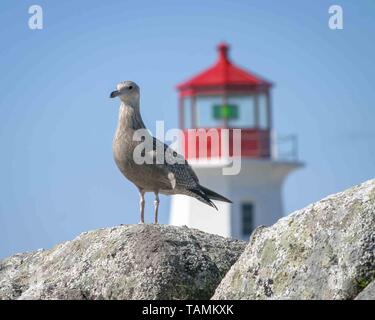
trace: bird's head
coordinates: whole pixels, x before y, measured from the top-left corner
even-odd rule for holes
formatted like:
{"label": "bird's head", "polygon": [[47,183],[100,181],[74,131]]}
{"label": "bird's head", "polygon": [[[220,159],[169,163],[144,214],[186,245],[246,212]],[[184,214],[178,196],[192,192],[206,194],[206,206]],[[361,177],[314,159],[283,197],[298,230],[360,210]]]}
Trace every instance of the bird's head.
{"label": "bird's head", "polygon": [[119,97],[121,101],[127,104],[133,105],[138,103],[140,96],[140,91],[139,87],[135,82],[129,81],[122,81],[124,82],[120,82],[117,86],[117,90],[111,92],[110,97],[111,98]]}

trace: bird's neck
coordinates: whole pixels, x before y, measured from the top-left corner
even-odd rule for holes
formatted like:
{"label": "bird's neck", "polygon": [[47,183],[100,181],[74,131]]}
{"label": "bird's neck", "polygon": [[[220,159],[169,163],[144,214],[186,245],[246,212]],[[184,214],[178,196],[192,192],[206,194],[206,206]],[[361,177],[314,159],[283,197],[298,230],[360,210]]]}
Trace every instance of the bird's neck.
{"label": "bird's neck", "polygon": [[120,131],[129,130],[133,130],[144,129],[145,127],[144,123],[141,116],[139,109],[139,107],[135,107],[129,104],[122,102],[120,106],[119,113],[118,126],[117,130]]}

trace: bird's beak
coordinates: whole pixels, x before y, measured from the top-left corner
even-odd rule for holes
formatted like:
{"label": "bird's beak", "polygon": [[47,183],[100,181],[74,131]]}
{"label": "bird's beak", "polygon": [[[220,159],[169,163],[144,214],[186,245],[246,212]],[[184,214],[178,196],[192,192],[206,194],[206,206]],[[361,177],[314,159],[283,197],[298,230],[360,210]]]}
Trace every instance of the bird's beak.
{"label": "bird's beak", "polygon": [[119,94],[120,96],[120,92],[117,90],[116,90],[112,92],[111,91],[110,98],[114,98],[118,96]]}

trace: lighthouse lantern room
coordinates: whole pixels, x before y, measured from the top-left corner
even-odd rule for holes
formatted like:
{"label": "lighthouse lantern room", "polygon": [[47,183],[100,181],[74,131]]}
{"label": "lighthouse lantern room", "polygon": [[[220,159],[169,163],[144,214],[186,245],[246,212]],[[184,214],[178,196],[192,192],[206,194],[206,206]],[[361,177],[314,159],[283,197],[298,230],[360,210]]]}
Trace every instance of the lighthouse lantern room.
{"label": "lighthouse lantern room", "polygon": [[[185,156],[199,177],[201,184],[216,191],[232,200],[233,204],[215,202],[219,209],[219,213],[190,197],[179,195],[172,196],[170,223],[176,225],[185,225],[223,236],[246,239],[257,225],[270,225],[283,215],[282,196],[281,192],[282,184],[289,172],[302,165],[296,159],[295,139],[290,139],[293,144],[293,156],[285,160],[276,157],[276,143],[273,139],[271,93],[272,83],[232,63],[228,56],[229,46],[222,42],[218,47],[218,60],[213,66],[177,86],[179,93],[179,126],[184,132],[182,145]],[[224,175],[222,170],[227,164],[222,154],[222,148],[215,150],[212,139],[205,139],[205,149],[203,153],[199,143],[202,135],[213,129],[220,133],[224,128],[229,133],[228,152],[230,157],[241,157],[241,171],[235,175]],[[240,146],[240,154],[235,152],[233,134],[234,129],[241,129]],[[197,148],[193,151],[189,150],[192,145]]]}

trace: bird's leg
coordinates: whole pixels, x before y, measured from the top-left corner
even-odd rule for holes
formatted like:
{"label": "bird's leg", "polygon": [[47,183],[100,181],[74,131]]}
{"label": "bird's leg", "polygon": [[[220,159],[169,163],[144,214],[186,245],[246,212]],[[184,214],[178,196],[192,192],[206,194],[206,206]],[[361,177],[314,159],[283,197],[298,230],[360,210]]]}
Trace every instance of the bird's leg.
{"label": "bird's leg", "polygon": [[154,223],[157,224],[158,224],[158,212],[159,204],[160,200],[159,202],[159,197],[157,192],[155,192],[154,209]]}
{"label": "bird's leg", "polygon": [[144,213],[145,201],[144,196],[145,192],[141,189],[139,189],[140,195],[140,211],[141,219],[139,223],[142,224],[144,223]]}

